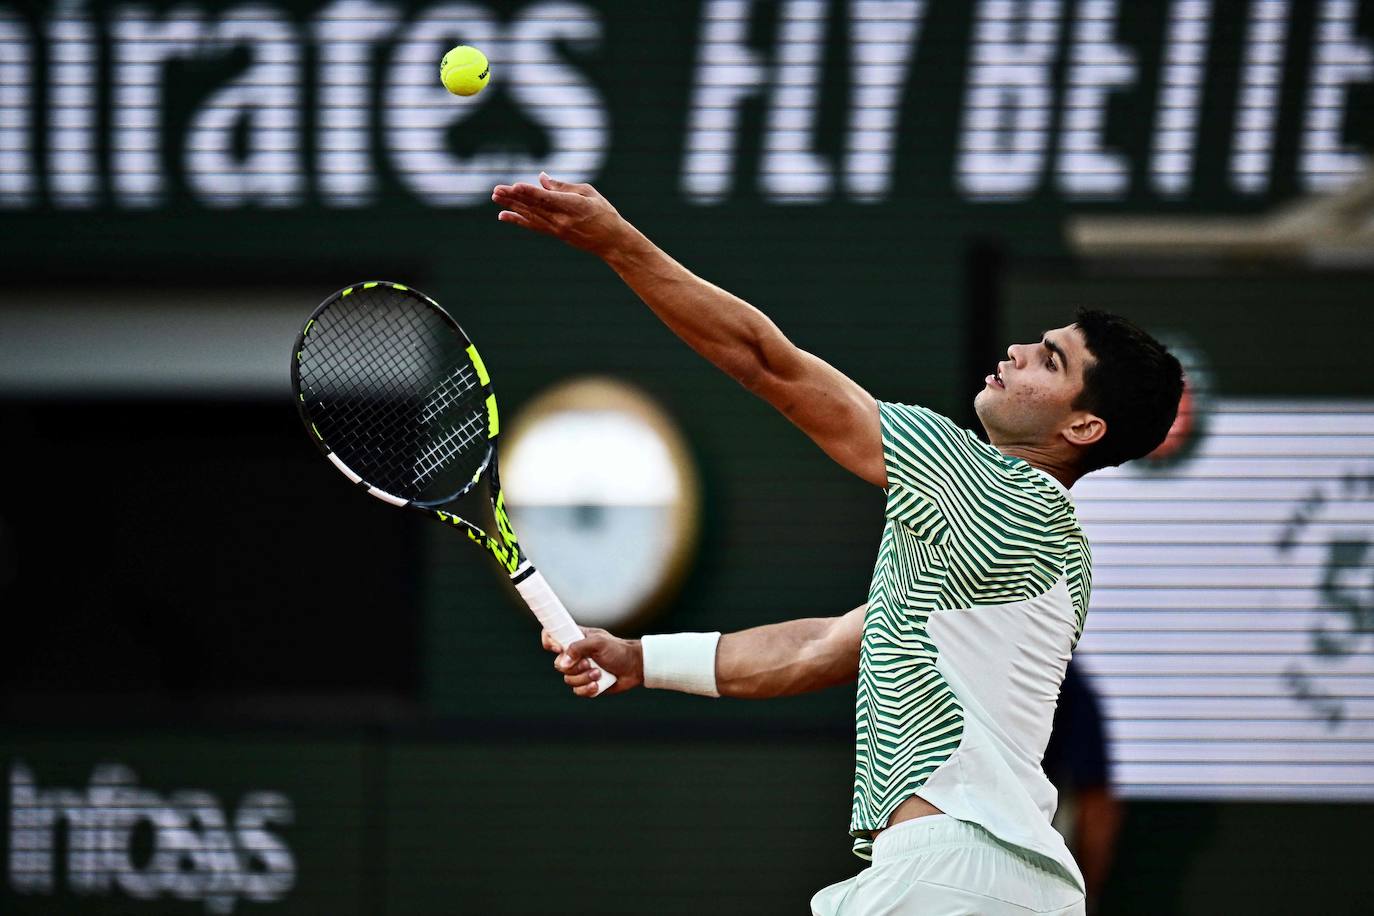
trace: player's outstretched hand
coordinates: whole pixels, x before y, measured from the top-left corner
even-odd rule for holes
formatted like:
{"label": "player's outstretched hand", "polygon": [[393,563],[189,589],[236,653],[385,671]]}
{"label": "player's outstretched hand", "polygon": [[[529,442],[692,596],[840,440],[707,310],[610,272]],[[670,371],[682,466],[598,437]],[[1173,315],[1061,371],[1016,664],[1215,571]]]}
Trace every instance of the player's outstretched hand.
{"label": "player's outstretched hand", "polygon": [[620,693],[642,684],[643,678],[642,655],[639,641],[621,639],[600,628],[582,627],[584,638],[565,648],[557,643],[547,629],[542,631],[542,644],[545,649],[556,654],[554,665],[577,696],[596,697],[596,682],[602,674],[588,660],[594,660],[602,669],[615,675],[618,681],[604,693],[609,694]]}
{"label": "player's outstretched hand", "polygon": [[498,214],[499,220],[555,237],[577,248],[601,255],[615,247],[628,226],[613,206],[590,185],[563,182],[540,172],[539,185],[524,183],[495,186],[491,200],[503,208]]}

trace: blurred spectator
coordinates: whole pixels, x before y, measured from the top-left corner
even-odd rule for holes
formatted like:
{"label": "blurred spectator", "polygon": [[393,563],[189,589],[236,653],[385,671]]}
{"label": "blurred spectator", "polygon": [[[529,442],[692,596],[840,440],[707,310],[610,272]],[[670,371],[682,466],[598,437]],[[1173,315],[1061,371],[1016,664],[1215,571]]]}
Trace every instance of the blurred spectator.
{"label": "blurred spectator", "polygon": [[1079,864],[1086,882],[1088,913],[1098,912],[1103,888],[1110,872],[1122,816],[1121,806],[1113,792],[1106,732],[1097,697],[1085,676],[1071,660],[1065,675],[1043,764],[1044,770],[1059,791],[1059,805],[1054,824],[1065,837]]}

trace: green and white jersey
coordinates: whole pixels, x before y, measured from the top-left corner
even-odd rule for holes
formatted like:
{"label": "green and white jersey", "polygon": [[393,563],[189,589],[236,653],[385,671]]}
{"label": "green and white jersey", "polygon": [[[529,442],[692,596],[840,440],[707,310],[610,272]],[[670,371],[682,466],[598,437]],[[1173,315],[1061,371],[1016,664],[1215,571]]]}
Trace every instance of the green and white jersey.
{"label": "green and white jersey", "polygon": [[879,403],[888,486],[885,527],[872,580],[862,642],[856,705],[856,772],[851,829],[857,855],[869,856],[868,832],[885,827],[892,812],[906,799],[917,794],[956,819],[977,823],[1002,840],[1057,861],[1081,887],[1081,874],[1051,821],[1058,799],[1041,766],[1066,665],[1083,627],[1090,590],[1090,553],[1066,487],[1021,459],[1008,456],[925,408]]}

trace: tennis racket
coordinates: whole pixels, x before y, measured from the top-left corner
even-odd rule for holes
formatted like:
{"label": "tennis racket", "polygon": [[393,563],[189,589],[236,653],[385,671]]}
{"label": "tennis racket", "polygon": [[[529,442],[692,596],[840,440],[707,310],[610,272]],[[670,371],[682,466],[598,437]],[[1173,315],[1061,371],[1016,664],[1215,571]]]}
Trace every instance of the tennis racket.
{"label": "tennis racket", "polygon": [[[374,281],[343,288],[327,298],[309,317],[295,343],[290,374],[299,414],[310,438],[327,458],[352,483],[389,505],[409,508],[464,532],[469,540],[485,548],[503,568],[540,623],[565,647],[584,635],[551,588],[522,551],[506,511],[497,468],[498,409],[489,374],[475,347],[455,320],[428,296],[398,283]],[[485,475],[495,526],[495,536],[451,510],[452,504],[474,490]],[[613,685],[616,678],[604,670],[597,683],[599,693]]]}

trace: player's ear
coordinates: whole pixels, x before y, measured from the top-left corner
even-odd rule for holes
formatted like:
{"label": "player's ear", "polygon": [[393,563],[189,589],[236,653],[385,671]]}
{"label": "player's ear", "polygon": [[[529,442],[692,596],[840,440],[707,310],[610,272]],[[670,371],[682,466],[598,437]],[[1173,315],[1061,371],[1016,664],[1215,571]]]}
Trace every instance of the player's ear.
{"label": "player's ear", "polygon": [[1070,444],[1080,448],[1091,445],[1099,441],[1105,436],[1107,429],[1105,421],[1096,415],[1088,412],[1076,412],[1071,419],[1069,424],[1061,430],[1061,434]]}

